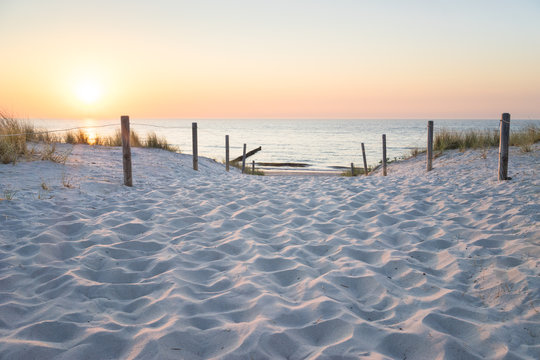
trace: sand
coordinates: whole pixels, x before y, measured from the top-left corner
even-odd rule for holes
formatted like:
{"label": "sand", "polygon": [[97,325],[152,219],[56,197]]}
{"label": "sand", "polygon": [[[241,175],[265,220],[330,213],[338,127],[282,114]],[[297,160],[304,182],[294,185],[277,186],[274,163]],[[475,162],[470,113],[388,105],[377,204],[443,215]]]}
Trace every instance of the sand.
{"label": "sand", "polygon": [[434,170],[426,174],[424,157],[390,164],[387,178],[377,174],[367,177],[279,176],[250,176],[225,172],[223,165],[201,158],[198,172],[192,171],[190,156],[149,149],[133,149],[133,189],[122,186],[121,149],[76,145],[65,165],[39,161],[0,166],[0,197],[12,194],[13,199],[0,201],[0,359],[483,359],[540,359],[540,148],[526,154],[511,147],[509,173],[513,180],[497,182],[497,151],[449,151],[434,161]]}

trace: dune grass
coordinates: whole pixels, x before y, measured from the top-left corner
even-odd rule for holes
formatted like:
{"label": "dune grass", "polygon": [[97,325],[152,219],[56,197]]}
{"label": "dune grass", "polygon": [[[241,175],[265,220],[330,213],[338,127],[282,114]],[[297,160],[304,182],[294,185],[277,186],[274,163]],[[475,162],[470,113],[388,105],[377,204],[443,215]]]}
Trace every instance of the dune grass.
{"label": "dune grass", "polygon": [[[56,144],[61,138],[53,134],[36,129],[33,125],[23,120],[17,119],[0,111],[0,162],[6,164],[11,163],[15,164],[21,158],[28,160],[46,160],[58,163],[65,163],[70,153],[58,151]],[[29,146],[30,142],[32,146]]]}
{"label": "dune grass", "polygon": [[[56,153],[56,146],[51,146],[52,142],[57,139],[51,135],[41,132],[36,129],[28,122],[14,118],[0,111],[0,163],[6,164],[11,163],[15,164],[20,158],[58,161],[62,161],[62,156]],[[28,145],[29,141],[34,143],[41,142],[45,145],[40,147],[33,146],[29,149]]]}
{"label": "dune grass", "polygon": [[81,129],[77,130],[79,131],[69,131],[65,133],[64,138],[64,142],[70,144],[88,144],[89,142],[89,138],[88,134]]}
{"label": "dune grass", "polygon": [[106,136],[96,135],[94,142],[95,145],[108,146],[112,147],[117,146],[122,146],[122,142],[121,133],[119,129],[117,129],[114,135],[108,136]]}
{"label": "dune grass", "polygon": [[0,113],[0,162],[5,164],[10,163],[15,163],[19,157],[27,154],[28,150],[26,144],[27,140],[27,136],[21,134],[33,133],[33,129],[29,129],[28,124],[8,116],[4,113]]}
{"label": "dune grass", "polygon": [[[122,146],[122,142],[121,133],[119,129],[117,129],[114,135],[106,136],[96,135],[96,138],[90,138],[90,135],[83,129],[67,131],[64,135],[60,140],[65,143],[72,144],[86,144],[91,145],[114,146]],[[130,143],[132,147],[143,147],[143,143],[140,139],[139,135],[131,129],[130,136]]]}
{"label": "dune grass", "polygon": [[[67,156],[63,154],[58,154],[54,143],[84,144],[108,146],[122,146],[121,132],[118,128],[114,135],[106,136],[97,135],[93,140],[83,129],[65,132],[62,136],[37,129],[30,123],[10,116],[0,111],[0,162],[5,164],[10,163],[15,163],[22,157],[30,158],[31,157],[65,163]],[[499,145],[499,130],[480,130],[454,131],[446,129],[442,129],[435,134],[434,145],[434,151],[440,151],[458,149],[462,150],[495,147]],[[511,132],[510,139],[510,146],[518,146],[525,152],[532,151],[532,145],[540,140],[540,128],[535,125],[525,129]],[[132,130],[130,134],[130,142],[132,147],[140,147],[157,148],[169,151],[180,152],[178,148],[169,144],[164,137],[158,137],[155,132],[148,133],[146,139],[141,139],[139,135]],[[28,142],[41,142],[46,145],[40,149],[28,148]],[[412,149],[410,156],[415,157],[426,150]],[[362,175],[364,170],[360,167],[355,173]],[[257,169],[255,175],[264,175],[263,171]],[[349,170],[341,174],[344,176],[351,176]],[[251,168],[246,165],[246,173],[251,173]],[[240,163],[230,165],[240,168]]]}
{"label": "dune grass", "polygon": [[[122,146],[121,132],[118,128],[113,136],[102,136],[98,135],[93,139],[84,129],[72,130],[59,135],[35,128],[32,124],[23,120],[17,119],[0,111],[0,163],[6,164],[11,163],[15,164],[21,158],[31,159],[48,160],[64,164],[69,154],[65,153],[58,153],[55,143],[83,144],[109,146]],[[168,143],[165,137],[158,137],[154,132],[148,133],[146,139],[141,139],[139,135],[132,130],[130,134],[130,142],[132,147],[140,147],[157,148],[174,152],[181,152],[178,148]],[[32,147],[27,146],[30,143],[34,143]],[[42,143],[41,146],[36,146],[36,143]]]}
{"label": "dune grass", "polygon": [[[96,135],[92,140],[87,133],[82,129],[75,131],[70,131],[65,134],[63,141],[64,142],[72,144],[84,144],[106,146],[122,146],[122,137],[120,129],[117,129],[113,135],[107,136]],[[173,152],[180,152],[178,148],[168,143],[165,137],[160,137],[154,132],[147,133],[146,139],[142,139],[137,132],[130,130],[130,145],[133,147],[137,147],[156,148]]]}
{"label": "dune grass", "polygon": [[[499,130],[478,130],[454,131],[446,129],[442,129],[435,134],[434,145],[434,150],[442,151],[447,150],[458,149],[462,150],[469,149],[475,149],[499,146]],[[531,151],[533,144],[540,141],[540,127],[532,126],[525,129],[516,131],[511,131],[510,136],[510,146],[519,146],[524,151]]]}
{"label": "dune grass", "polygon": [[510,138],[510,146],[519,146],[523,152],[528,152],[532,151],[532,145],[540,141],[540,128],[532,126],[522,131],[511,133]]}
{"label": "dune grass", "polygon": [[175,146],[168,144],[168,143],[165,137],[158,137],[155,132],[151,132],[147,134],[147,137],[144,143],[144,147],[153,148],[163,149],[163,150],[175,152],[179,152],[179,149]]}

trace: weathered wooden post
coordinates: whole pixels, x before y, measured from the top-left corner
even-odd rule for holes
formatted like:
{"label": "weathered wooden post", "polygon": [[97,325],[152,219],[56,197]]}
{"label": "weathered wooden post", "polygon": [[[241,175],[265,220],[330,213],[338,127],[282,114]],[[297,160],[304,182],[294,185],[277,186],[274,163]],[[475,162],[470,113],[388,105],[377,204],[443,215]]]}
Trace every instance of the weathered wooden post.
{"label": "weathered wooden post", "polygon": [[427,170],[428,172],[432,170],[433,150],[433,129],[434,131],[433,125],[433,121],[428,121],[428,127],[427,148]]}
{"label": "weathered wooden post", "polygon": [[225,156],[226,166],[226,170],[228,173],[230,169],[229,158],[229,135],[226,135],[225,138],[225,149],[226,147]]}
{"label": "weathered wooden post", "polygon": [[253,159],[252,164],[252,175],[255,175],[255,162]]}
{"label": "weathered wooden post", "polygon": [[500,134],[499,153],[498,176],[498,181],[505,180],[509,180],[508,173],[509,142],[510,130],[510,113],[503,113],[500,122]]}
{"label": "weathered wooden post", "polygon": [[369,175],[368,174],[368,172],[367,163],[365,150],[364,143],[361,143],[362,153],[363,158],[364,172],[365,176]]}
{"label": "weathered wooden post", "polygon": [[122,141],[123,163],[124,181],[124,185],[131,187],[133,186],[132,181],[132,164],[131,160],[130,137],[130,127],[129,116],[121,116],[121,133]]}
{"label": "weathered wooden post", "polygon": [[383,134],[382,136],[383,154],[382,162],[383,170],[383,176],[387,176],[387,162],[386,157],[387,159],[386,150],[386,134]]}
{"label": "weathered wooden post", "polygon": [[246,152],[246,144],[243,144],[243,148],[242,165],[242,173],[246,172],[245,171]]}
{"label": "weathered wooden post", "polygon": [[198,147],[197,128],[197,123],[193,121],[192,126],[192,135],[193,155],[193,168],[194,170],[198,170]]}
{"label": "weathered wooden post", "polygon": [[351,176],[354,177],[355,175],[354,169],[354,165],[355,164],[351,163]]}

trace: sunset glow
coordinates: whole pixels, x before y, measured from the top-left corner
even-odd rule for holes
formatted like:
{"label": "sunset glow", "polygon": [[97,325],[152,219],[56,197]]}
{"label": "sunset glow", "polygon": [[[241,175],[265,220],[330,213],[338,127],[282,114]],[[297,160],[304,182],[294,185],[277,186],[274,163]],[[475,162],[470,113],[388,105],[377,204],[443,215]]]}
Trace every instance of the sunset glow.
{"label": "sunset glow", "polygon": [[99,100],[101,96],[102,92],[101,88],[97,83],[90,81],[86,81],[77,85],[76,92],[78,99],[87,104],[92,104]]}
{"label": "sunset glow", "polygon": [[124,2],[40,1],[8,1],[0,2],[0,29],[7,52],[2,57],[0,107],[27,117],[80,119],[85,117],[112,118],[124,113],[151,118],[488,118],[509,111],[517,118],[540,118],[540,27],[536,24],[540,13],[540,3],[536,1],[458,1],[446,2],[422,1],[280,1],[175,1],[135,2],[126,8]]}

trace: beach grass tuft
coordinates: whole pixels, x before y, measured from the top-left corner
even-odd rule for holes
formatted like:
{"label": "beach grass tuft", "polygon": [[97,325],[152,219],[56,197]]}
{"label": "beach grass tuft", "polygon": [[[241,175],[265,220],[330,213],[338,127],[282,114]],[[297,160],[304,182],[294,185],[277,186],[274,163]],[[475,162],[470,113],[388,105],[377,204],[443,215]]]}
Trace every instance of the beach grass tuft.
{"label": "beach grass tuft", "polygon": [[[62,139],[57,136],[37,129],[29,123],[0,112],[0,162],[6,164],[11,163],[15,164],[20,158],[24,158],[28,160],[49,160],[55,162],[64,164],[69,156],[69,152],[58,152],[55,143]],[[77,136],[83,136],[77,133],[72,133],[73,141],[77,141]],[[28,145],[29,141],[33,144],[29,149]]]}
{"label": "beach grass tuft", "polygon": [[117,146],[122,146],[122,139],[120,129],[117,129],[114,135],[108,136],[103,136],[97,135],[95,139],[95,145],[108,146],[112,147]]}
{"label": "beach grass tuft", "polygon": [[40,160],[45,161],[50,161],[61,164],[65,164],[68,158],[71,153],[71,150],[67,151],[58,151],[56,147],[56,143],[45,143],[45,144],[41,151],[39,155]]}
{"label": "beach grass tuft", "polygon": [[132,130],[130,132],[130,145],[133,147],[143,147],[143,143],[141,140],[139,134]]}
{"label": "beach grass tuft", "polygon": [[90,141],[89,135],[82,129],[80,129],[76,131],[70,131],[66,132],[64,138],[64,142],[70,144],[88,144]]}
{"label": "beach grass tuft", "polygon": [[156,148],[174,152],[179,152],[178,148],[172,145],[168,144],[168,143],[165,137],[158,137],[156,133],[155,132],[151,132],[147,134],[146,142],[145,140],[144,145],[144,147],[151,148]]}
{"label": "beach grass tuft", "polygon": [[16,163],[19,157],[27,154],[28,150],[26,144],[28,139],[34,132],[30,125],[27,123],[14,118],[0,111],[0,162],[5,164],[12,163]]}
{"label": "beach grass tuft", "polygon": [[72,185],[72,181],[70,177],[64,172],[62,175],[62,184],[64,187],[70,189],[75,187]]}
{"label": "beach grass tuft", "polygon": [[426,153],[428,151],[425,149],[423,149],[416,147],[410,150],[409,156],[406,157],[406,159],[411,158],[416,158],[418,155]]}

